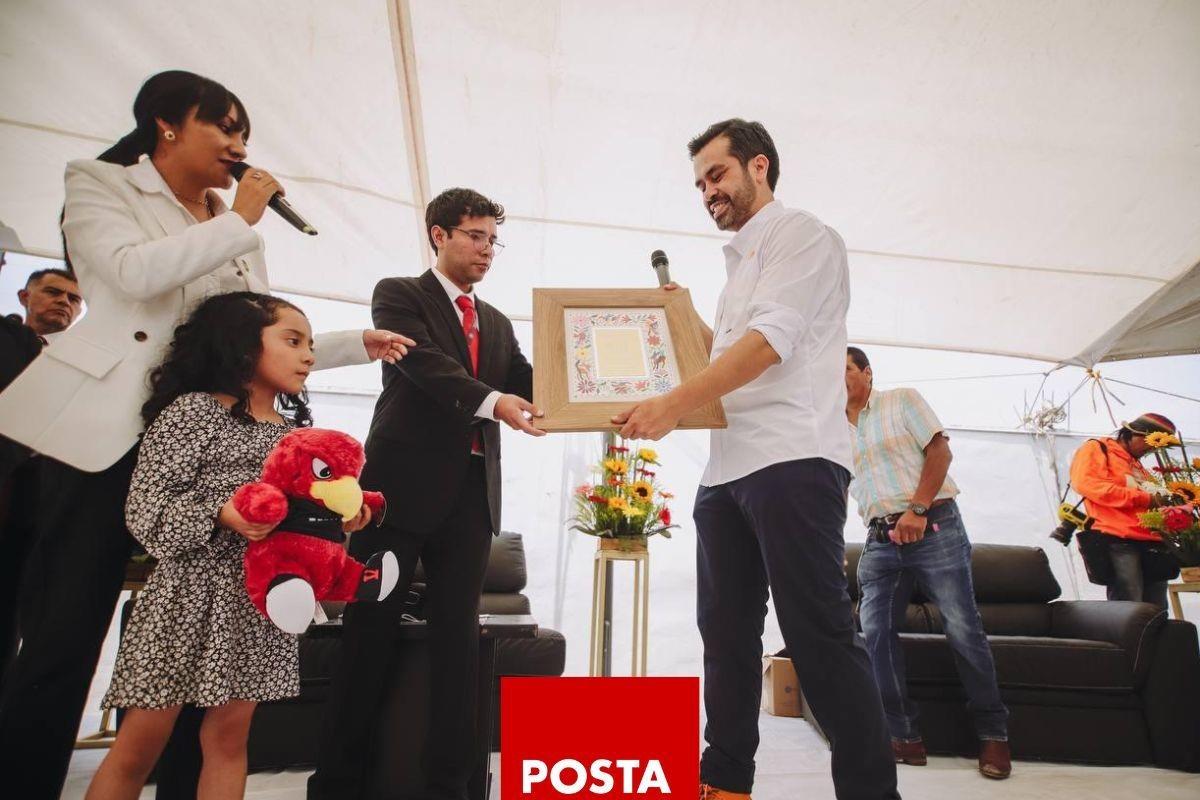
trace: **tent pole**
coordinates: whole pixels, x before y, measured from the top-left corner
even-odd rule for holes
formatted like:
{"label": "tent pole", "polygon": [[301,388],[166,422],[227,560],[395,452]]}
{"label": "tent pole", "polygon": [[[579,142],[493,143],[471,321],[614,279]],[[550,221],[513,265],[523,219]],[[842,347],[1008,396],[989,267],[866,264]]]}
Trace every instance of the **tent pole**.
{"label": "tent pole", "polygon": [[388,0],[388,10],[399,92],[403,112],[405,144],[412,190],[419,254],[422,265],[427,269],[433,266],[432,255],[425,242],[424,211],[430,199],[430,194],[424,132],[409,0]]}

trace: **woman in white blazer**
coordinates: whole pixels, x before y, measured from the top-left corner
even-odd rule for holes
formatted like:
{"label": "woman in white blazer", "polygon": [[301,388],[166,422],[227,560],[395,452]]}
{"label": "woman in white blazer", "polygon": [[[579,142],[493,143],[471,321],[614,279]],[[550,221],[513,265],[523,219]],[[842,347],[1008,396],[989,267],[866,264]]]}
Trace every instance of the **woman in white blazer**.
{"label": "woman in white blazer", "polygon": [[[77,325],[60,335],[0,396],[0,433],[44,455],[37,539],[26,570],[21,649],[0,697],[0,759],[13,766],[21,797],[56,797],[61,789],[91,679],[120,588],[132,541],[124,526],[124,505],[142,426],[139,411],[148,393],[147,374],[160,360],[174,330],[197,303],[214,294],[247,290],[266,293],[269,285],[261,238],[253,229],[279,185],[265,170],[253,169],[240,181],[231,210],[210,189],[231,187],[230,164],[244,159],[250,123],[242,102],[221,85],[187,71],[156,74],[143,85],[133,105],[137,128],[98,158],[68,164],[63,227],[66,249],[87,303],[87,313]],[[346,331],[316,337],[317,369],[403,357],[411,339],[385,331]]]}

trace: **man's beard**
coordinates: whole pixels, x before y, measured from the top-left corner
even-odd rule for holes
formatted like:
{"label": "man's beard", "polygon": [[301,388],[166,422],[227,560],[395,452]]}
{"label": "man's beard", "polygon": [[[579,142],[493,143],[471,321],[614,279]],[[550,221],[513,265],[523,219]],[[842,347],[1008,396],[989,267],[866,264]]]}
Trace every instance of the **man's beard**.
{"label": "man's beard", "polygon": [[724,196],[729,208],[723,221],[714,217],[714,221],[717,225],[718,229],[723,231],[732,230],[739,230],[751,216],[750,210],[754,200],[754,185],[749,175],[745,173],[743,183],[733,194]]}

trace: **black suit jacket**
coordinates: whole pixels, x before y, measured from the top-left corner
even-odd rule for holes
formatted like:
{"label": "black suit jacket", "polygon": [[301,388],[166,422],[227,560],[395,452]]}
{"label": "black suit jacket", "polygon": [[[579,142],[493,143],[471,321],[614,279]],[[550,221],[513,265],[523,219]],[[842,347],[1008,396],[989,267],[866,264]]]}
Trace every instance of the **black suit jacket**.
{"label": "black suit jacket", "polygon": [[466,340],[455,311],[442,285],[430,270],[417,278],[388,278],[377,283],[371,304],[375,327],[402,333],[418,342],[397,365],[383,364],[383,391],[378,399],[365,448],[367,460],[362,479],[363,487],[382,492],[388,500],[388,525],[423,534],[435,529],[452,511],[471,457],[471,443],[475,430],[483,432],[488,498],[493,533],[500,531],[501,489],[499,423],[476,417],[474,412],[492,390],[532,399],[532,367],[521,352],[509,320],[499,311],[476,298],[480,343],[478,377],[472,377]]}
{"label": "black suit jacket", "polygon": [[[0,392],[41,353],[42,345],[40,337],[16,315],[0,316]],[[6,480],[9,474],[30,457],[31,451],[23,445],[4,437],[0,436],[0,481]]]}

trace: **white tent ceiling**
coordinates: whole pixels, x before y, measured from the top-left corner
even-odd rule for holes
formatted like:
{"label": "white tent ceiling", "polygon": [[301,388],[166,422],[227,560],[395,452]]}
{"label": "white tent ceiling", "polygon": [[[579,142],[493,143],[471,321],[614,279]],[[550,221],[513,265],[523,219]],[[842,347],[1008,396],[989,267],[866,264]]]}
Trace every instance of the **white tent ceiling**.
{"label": "white tent ceiling", "polygon": [[133,126],[129,108],[141,80],[161,69],[185,67],[220,80],[244,99],[254,123],[249,157],[288,179],[289,197],[323,232],[312,240],[270,218],[263,226],[274,283],[293,292],[364,301],[380,276],[419,273],[428,258],[417,211],[428,196],[452,185],[471,185],[507,205],[510,216],[501,236],[509,245],[483,288],[484,296],[512,316],[529,314],[532,286],[652,286],[647,253],[661,247],[703,311],[711,312],[724,275],[719,235],[700,208],[684,144],[714,120],[737,115],[765,122],[781,153],[780,199],[815,213],[841,231],[851,251],[853,294],[849,331],[855,341],[1006,354],[1088,364],[1102,358],[1200,351],[1200,7],[1191,0],[1158,3],[1043,0],[896,2],[572,2],[568,0],[401,0],[209,2],[5,0],[0,46],[0,160],[5,178],[0,215],[32,253],[56,253],[63,163],[94,155]]}

